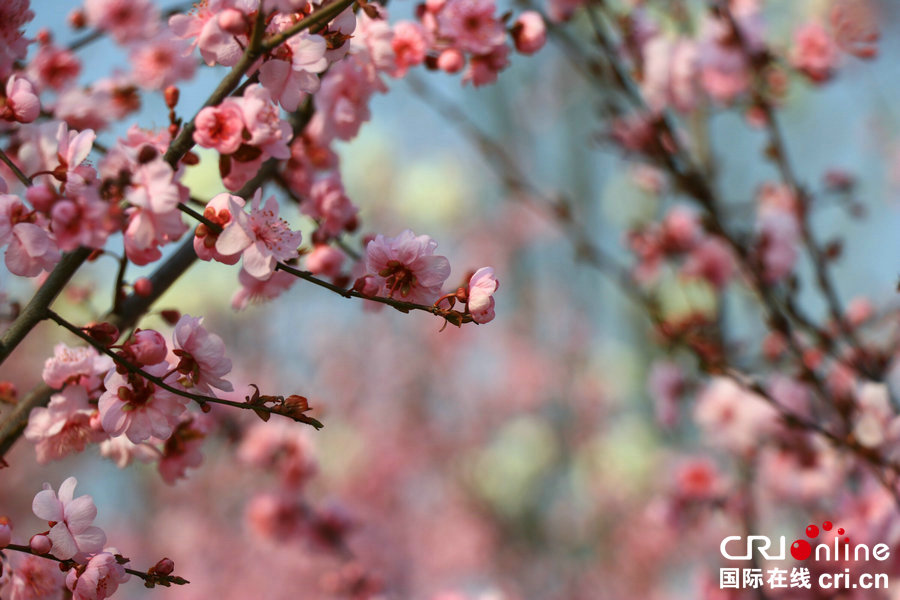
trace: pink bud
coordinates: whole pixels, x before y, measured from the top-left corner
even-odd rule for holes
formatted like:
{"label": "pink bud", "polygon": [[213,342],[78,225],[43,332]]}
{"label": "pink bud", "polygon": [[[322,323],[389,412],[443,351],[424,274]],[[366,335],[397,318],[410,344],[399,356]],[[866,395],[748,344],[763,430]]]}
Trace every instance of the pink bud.
{"label": "pink bud", "polygon": [[0,549],[4,548],[10,544],[11,540],[11,531],[12,527],[8,517],[4,516],[0,516]]}
{"label": "pink bud", "polygon": [[312,273],[329,277],[334,277],[340,274],[340,270],[344,259],[343,253],[331,246],[325,245],[316,245],[312,251],[306,256],[306,268]]}
{"label": "pink bud", "polygon": [[460,51],[454,48],[450,48],[442,52],[438,58],[437,62],[438,68],[448,73],[455,73],[461,70],[465,63],[464,57]]}
{"label": "pink bud", "polygon": [[52,547],[52,543],[49,537],[43,534],[36,534],[30,538],[29,545],[32,551],[38,554],[45,554],[49,553]]}
{"label": "pink bud", "polygon": [[153,290],[152,283],[149,278],[141,277],[134,282],[134,290],[137,295],[144,297],[148,297],[152,294]]}
{"label": "pink bud", "polygon": [[225,31],[234,35],[239,35],[246,32],[247,28],[247,21],[244,14],[240,11],[236,9],[226,9],[220,13],[218,20],[219,26]]}
{"label": "pink bud", "polygon": [[523,54],[533,54],[542,48],[546,41],[546,27],[543,19],[540,14],[534,11],[525,11],[518,18],[512,28],[512,33],[517,51]]}
{"label": "pink bud", "polygon": [[174,570],[174,562],[170,559],[166,557],[160,560],[152,569],[155,573],[162,575],[170,575]]}
{"label": "pink bud", "polygon": [[154,330],[138,330],[125,345],[137,362],[143,365],[155,365],[165,360],[168,351],[165,339],[160,333]]}
{"label": "pink bud", "polygon": [[14,75],[9,78],[6,87],[6,108],[3,115],[9,119],[24,123],[30,123],[36,119],[40,111],[40,103],[36,92],[31,82],[26,79]]}

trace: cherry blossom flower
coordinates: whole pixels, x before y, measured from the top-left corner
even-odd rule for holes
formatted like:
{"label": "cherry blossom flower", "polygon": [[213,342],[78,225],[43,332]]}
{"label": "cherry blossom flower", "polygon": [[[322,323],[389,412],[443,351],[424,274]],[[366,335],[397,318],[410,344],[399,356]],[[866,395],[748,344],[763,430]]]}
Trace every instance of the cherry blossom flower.
{"label": "cherry blossom flower", "polygon": [[426,235],[417,236],[409,229],[395,237],[387,238],[380,234],[367,244],[366,251],[366,263],[368,271],[379,278],[379,295],[394,297],[411,302],[430,304],[440,295],[441,287],[450,274],[450,265],[446,257],[433,254],[438,244]]}
{"label": "cherry blossom flower", "polygon": [[220,337],[207,331],[202,325],[202,317],[193,317],[184,313],[174,328],[174,353],[180,360],[176,370],[185,376],[179,380],[186,388],[195,387],[201,393],[212,393],[212,388],[224,391],[233,391],[233,385],[222,378],[230,372],[232,367],[231,360],[226,357],[224,343]]}
{"label": "cherry blossom flower", "polygon": [[59,389],[68,384],[82,385],[88,392],[98,388],[103,376],[113,367],[112,359],[106,356],[102,356],[92,347],[88,346],[70,347],[63,343],[58,343],[54,349],[54,356],[46,360],[43,368],[42,377],[46,384],[55,389]]}
{"label": "cherry blossom flower", "polygon": [[168,352],[167,344],[164,337],[158,332],[154,330],[147,330],[137,329],[125,343],[123,349],[130,361],[137,366],[154,365],[162,362],[166,359]]}
{"label": "cherry blossom flower", "polygon": [[84,450],[88,444],[101,442],[107,436],[92,426],[92,417],[98,411],[89,404],[87,391],[81,386],[67,386],[61,393],[52,395],[47,407],[35,407],[31,411],[24,434],[25,439],[35,444],[38,464],[44,464]]}
{"label": "cherry blossom flower", "polygon": [[826,81],[831,77],[838,61],[838,49],[831,37],[821,24],[814,22],[810,22],[797,29],[794,33],[794,43],[790,53],[790,60],[792,65],[801,71],[813,81],[819,83]]}
{"label": "cherry blossom flower", "polygon": [[494,308],[495,302],[493,295],[500,285],[496,278],[492,267],[482,267],[473,274],[468,283],[467,309],[476,323],[484,324],[490,321],[495,317]]}
{"label": "cherry blossom flower", "polygon": [[421,64],[425,59],[429,45],[427,32],[420,24],[406,21],[400,21],[393,27],[393,35],[390,43],[393,51],[394,68],[392,75],[399,78],[404,76],[410,67]]}
{"label": "cherry blossom flower", "polygon": [[[99,397],[98,406],[103,429],[112,436],[126,435],[131,442],[138,444],[147,440],[152,436],[164,440],[170,436],[185,408],[186,399],[161,388],[137,375],[127,376],[112,370],[107,376],[105,381],[106,391]],[[144,371],[159,378],[168,374],[169,366],[166,362],[144,367]]]}
{"label": "cherry blossom flower", "polygon": [[493,0],[447,0],[438,14],[437,19],[441,35],[447,36],[453,40],[453,45],[463,51],[478,55],[484,55],[489,54],[505,43],[505,33],[502,25],[495,17],[495,5]]}
{"label": "cherry blossom flower", "polygon": [[5,256],[6,267],[14,274],[26,277],[35,277],[45,270],[50,271],[59,260],[61,256],[58,248],[47,230],[37,223],[45,223],[46,219],[39,215],[29,212],[24,203],[16,196],[2,194],[0,198],[0,246],[8,244]]}
{"label": "cherry blossom flower", "polygon": [[746,391],[730,379],[716,377],[706,386],[697,399],[694,412],[694,418],[708,440],[715,446],[724,448],[740,454],[748,453],[760,444],[763,435],[772,431],[777,423],[778,412],[761,397]]}
{"label": "cherry blossom flower", "polygon": [[0,80],[6,79],[11,73],[14,63],[25,58],[29,41],[23,34],[23,28],[25,24],[34,18],[34,13],[29,8],[29,0],[9,0],[0,4],[0,45]]}
{"label": "cherry blossom flower", "polygon": [[132,43],[138,40],[145,39],[151,36],[159,26],[159,13],[155,4],[150,0],[85,0],[84,9],[87,21],[93,27],[106,31],[120,44]]}
{"label": "cherry blossom flower", "polygon": [[340,275],[341,267],[344,261],[344,254],[339,250],[327,244],[316,244],[313,249],[305,258],[306,269],[315,274],[324,276],[334,278]]}
{"label": "cherry blossom flower", "polygon": [[218,15],[234,4],[233,0],[211,0],[195,5],[192,12],[188,14],[176,14],[169,19],[169,26],[178,38],[193,39],[190,48],[198,47],[202,57],[206,64],[211,66],[217,63],[227,66],[233,66],[239,60],[247,41],[246,36],[236,36],[226,31],[220,26]]}
{"label": "cherry blossom flower", "polygon": [[195,414],[182,419],[171,436],[165,441],[158,465],[158,471],[165,482],[172,485],[179,479],[185,477],[187,468],[197,468],[202,462],[203,458],[200,448],[205,438],[212,426],[212,419],[207,414]]}
{"label": "cherry blossom flower", "polygon": [[237,151],[243,142],[244,121],[240,103],[236,99],[228,98],[218,105],[205,107],[197,115],[195,119],[195,130],[193,134],[194,141],[201,146],[214,149],[222,154],[231,154]]}
{"label": "cherry blossom flower", "polygon": [[35,56],[30,61],[26,70],[26,76],[38,90],[42,91],[49,88],[58,91],[63,90],[76,80],[81,70],[81,62],[74,53],[69,50],[58,47],[51,43],[47,43],[40,46]]}
{"label": "cherry blossom flower", "polygon": [[269,90],[259,85],[251,85],[245,91],[241,101],[241,105],[244,124],[249,137],[245,143],[260,149],[265,156],[281,159],[286,159],[290,157],[290,150],[288,146],[292,134],[290,125],[284,120],[280,118],[278,108],[273,102]]}
{"label": "cherry blossom flower", "polygon": [[[285,110],[291,112],[296,110],[304,93],[315,93],[319,88],[320,82],[316,75],[323,72],[328,66],[328,61],[325,57],[327,46],[326,40],[319,35],[310,34],[304,31],[290,38],[276,50],[276,58],[263,63],[259,70],[259,81],[271,94]],[[293,24],[289,17],[282,18],[276,17],[276,22],[283,22],[285,27]]]}
{"label": "cherry blossom flower", "polygon": [[126,210],[128,223],[124,232],[126,254],[129,260],[137,265],[146,265],[159,259],[162,255],[159,247],[179,239],[189,228],[182,219],[180,211],[176,209],[167,212],[159,213],[137,207],[131,207]]}
{"label": "cherry blossom flower", "polygon": [[237,452],[238,459],[245,464],[256,468],[265,469],[274,468],[279,474],[284,485],[290,488],[301,487],[309,481],[318,471],[318,463],[315,457],[314,446],[306,431],[295,423],[283,420],[273,421],[266,423],[256,423],[245,432]]}
{"label": "cherry blossom flower", "polygon": [[11,552],[9,556],[9,563],[3,571],[11,573],[8,581],[4,582],[0,578],[0,593],[2,597],[11,600],[62,600],[65,582],[65,574],[61,572],[56,562],[41,557]]}
{"label": "cherry blossom flower", "polygon": [[44,489],[35,496],[32,506],[34,514],[41,519],[54,523],[48,534],[53,544],[52,549],[54,556],[61,559],[73,559],[82,563],[87,556],[101,551],[106,542],[106,535],[100,528],[91,525],[98,512],[90,495],[83,495],[74,499],[74,490],[78,481],[73,477],[69,477],[60,485],[58,497],[49,484],[44,483]]}
{"label": "cherry blossom flower", "polygon": [[[200,224],[195,231],[194,248],[198,258],[207,261],[213,260],[230,265],[236,264],[242,256],[239,252],[231,255],[223,255],[216,248],[216,243],[219,237],[219,232],[214,231],[204,224]],[[221,193],[212,198],[207,204],[203,214],[205,218],[224,229],[232,219],[232,214],[228,208],[231,201],[241,208],[246,204],[243,198],[225,193]]]}
{"label": "cherry blossom flower", "polygon": [[375,80],[362,63],[352,56],[333,65],[324,78],[320,89],[315,96],[316,113],[307,128],[307,132],[325,143],[336,137],[345,140],[349,140],[356,136],[362,124],[370,119],[369,98],[384,85]]}
{"label": "cherry blossom flower", "polygon": [[135,46],[130,52],[129,57],[134,73],[134,79],[136,84],[145,89],[161,90],[180,81],[191,79],[194,75],[197,61],[186,53],[187,43],[177,38],[167,29],[152,39]]}
{"label": "cherry blossom flower", "polygon": [[27,123],[33,122],[40,113],[40,103],[37,93],[29,80],[20,76],[12,75],[7,81],[5,90],[6,98],[0,101],[4,103],[0,109],[0,117],[6,120]]}
{"label": "cherry blossom flower", "polygon": [[830,21],[833,28],[836,42],[841,49],[850,54],[862,59],[871,59],[877,56],[880,34],[877,15],[873,6],[869,0],[833,0],[830,13]]}
{"label": "cherry blossom flower", "polygon": [[642,83],[642,90],[651,108],[656,111],[661,111],[670,106],[682,112],[688,112],[696,105],[699,89],[699,73],[698,50],[695,41],[683,38],[674,39],[661,35],[653,38],[644,45],[644,75]]}
{"label": "cherry blossom flower", "polygon": [[244,269],[250,275],[259,279],[266,279],[274,273],[277,262],[297,258],[297,250],[302,238],[300,231],[293,231],[288,223],[279,217],[279,206],[274,197],[270,197],[262,208],[260,207],[262,191],[258,189],[252,200],[250,214],[246,213],[235,201],[229,199],[229,209],[232,215],[232,220],[221,233],[216,243],[216,250],[225,256],[242,252]]}
{"label": "cherry blossom flower", "polygon": [[267,279],[263,280],[253,277],[242,268],[238,277],[241,287],[236,291],[231,300],[231,307],[235,310],[242,310],[253,304],[259,304],[276,298],[293,285],[298,280],[295,276],[283,271],[276,271]]}
{"label": "cherry blossom flower", "polygon": [[105,551],[91,557],[84,571],[79,573],[77,569],[70,569],[66,577],[66,586],[72,593],[72,600],[103,600],[113,595],[116,591],[119,585],[128,581],[130,576],[125,570],[124,566],[119,563],[113,553]]}
{"label": "cherry blossom flower", "polygon": [[319,221],[319,233],[327,238],[337,237],[345,230],[351,230],[356,227],[358,209],[347,196],[342,183],[338,175],[333,175],[320,179],[312,185],[308,198],[301,202],[300,207],[301,212]]}
{"label": "cherry blossom flower", "polygon": [[151,437],[146,442],[138,444],[133,443],[125,435],[104,440],[99,446],[101,456],[112,460],[118,468],[123,469],[130,465],[135,459],[143,463],[148,463],[159,460],[161,453],[152,443],[157,440]]}

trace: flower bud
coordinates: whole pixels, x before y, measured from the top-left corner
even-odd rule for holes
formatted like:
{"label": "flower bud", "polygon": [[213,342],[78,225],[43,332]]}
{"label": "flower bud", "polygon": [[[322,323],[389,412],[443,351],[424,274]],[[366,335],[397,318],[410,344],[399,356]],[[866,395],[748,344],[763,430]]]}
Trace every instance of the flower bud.
{"label": "flower bud", "polygon": [[525,11],[519,17],[513,26],[511,31],[517,51],[523,54],[533,54],[542,48],[546,41],[546,27],[543,19],[540,14],[534,11]]}
{"label": "flower bud", "polygon": [[442,52],[438,58],[437,65],[441,70],[451,74],[455,73],[461,70],[465,63],[464,57],[460,51],[454,48],[450,48]]}
{"label": "flower bud", "polygon": [[141,277],[136,280],[133,285],[135,293],[140,296],[144,297],[148,297],[152,294],[153,290],[153,285],[149,278]]}
{"label": "flower bud", "polygon": [[43,534],[36,534],[29,540],[29,545],[32,551],[38,554],[48,554],[52,547],[52,543],[49,537]]}
{"label": "flower bud", "polygon": [[125,345],[126,349],[130,352],[135,361],[143,365],[154,365],[164,361],[167,355],[167,347],[165,339],[160,333],[154,330],[137,330]]}
{"label": "flower bud", "polygon": [[10,520],[5,516],[0,516],[0,549],[4,548],[10,544],[11,540],[11,532],[12,526]]}

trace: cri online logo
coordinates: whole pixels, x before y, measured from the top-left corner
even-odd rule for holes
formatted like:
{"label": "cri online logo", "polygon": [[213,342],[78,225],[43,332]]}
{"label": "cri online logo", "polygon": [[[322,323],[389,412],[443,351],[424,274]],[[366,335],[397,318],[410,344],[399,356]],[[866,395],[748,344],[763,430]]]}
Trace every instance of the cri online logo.
{"label": "cri online logo", "polygon": [[[814,547],[807,539],[798,538],[790,546],[791,557],[799,561],[804,561],[814,555],[814,560],[835,561],[841,560],[867,561],[872,560],[885,561],[889,556],[889,545],[882,543],[877,544],[870,549],[867,544],[859,544],[851,548],[849,537],[843,537],[846,531],[842,528],[838,528],[832,544],[820,543]],[[767,536],[751,535],[744,538],[740,536],[728,536],[721,541],[720,550],[723,557],[730,560],[751,560],[755,548],[762,557],[768,560],[785,560],[786,537],[781,536],[779,552],[771,554],[772,540]],[[820,528],[812,523],[806,529],[806,537],[813,541],[819,536]],[[821,527],[826,533],[834,528],[832,521],[824,521]],[[742,554],[734,554],[729,550],[737,547],[745,552]],[[743,548],[738,544],[744,539]]]}

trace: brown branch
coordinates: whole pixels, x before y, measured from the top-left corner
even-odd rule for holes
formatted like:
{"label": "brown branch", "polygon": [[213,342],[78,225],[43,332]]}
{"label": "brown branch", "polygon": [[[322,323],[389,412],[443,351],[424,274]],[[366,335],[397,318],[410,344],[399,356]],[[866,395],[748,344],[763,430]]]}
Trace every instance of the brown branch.
{"label": "brown branch", "polygon": [[[151,587],[157,584],[162,585],[167,587],[173,584],[178,585],[183,585],[191,583],[187,580],[178,576],[140,571],[131,568],[125,567],[125,571],[142,579]],[[73,568],[78,564],[70,559],[61,559],[50,554],[40,554],[34,551],[28,546],[13,544],[9,544],[1,550],[11,550],[54,561]],[[118,562],[120,555],[115,555]],[[127,563],[128,559],[121,558]]]}
{"label": "brown branch", "polygon": [[50,309],[47,309],[46,314],[48,318],[110,358],[118,365],[171,393],[194,401],[203,406],[209,403],[225,405],[238,408],[264,412],[288,417],[295,421],[312,425],[318,429],[322,427],[321,423],[315,419],[302,415],[296,415],[274,408],[259,404],[242,403],[190,392],[176,387],[168,383],[164,379],[151,374],[111,350],[105,345],[98,342],[80,328],[72,324]]}

